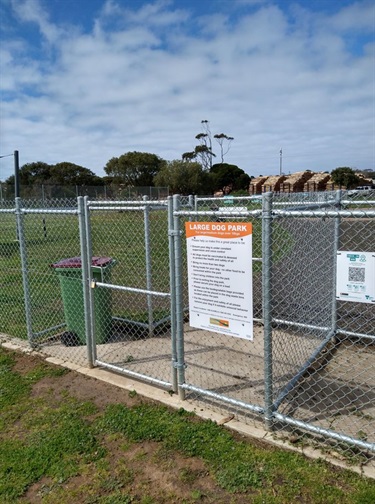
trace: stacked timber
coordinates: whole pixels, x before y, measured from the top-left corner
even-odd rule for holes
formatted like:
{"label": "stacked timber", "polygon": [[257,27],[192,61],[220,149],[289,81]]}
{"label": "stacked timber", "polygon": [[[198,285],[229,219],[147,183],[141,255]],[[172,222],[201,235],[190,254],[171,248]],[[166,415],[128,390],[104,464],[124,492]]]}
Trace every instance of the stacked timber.
{"label": "stacked timber", "polygon": [[373,182],[371,178],[367,178],[362,175],[363,174],[356,173],[359,179],[359,181],[358,185],[361,186],[367,186],[371,188],[373,184]]}
{"label": "stacked timber", "polygon": [[304,184],[303,191],[306,192],[325,191],[327,187],[327,184],[330,179],[331,178],[329,173],[325,172],[316,172],[318,173],[314,173],[312,177]]}
{"label": "stacked timber", "polygon": [[[354,189],[359,186],[367,186],[372,187],[372,180],[371,178],[367,178],[362,175],[357,173],[358,181],[359,182],[351,187]],[[331,177],[327,182],[326,189],[327,191],[331,191],[341,189],[345,189],[345,187],[334,183],[334,182]]]}
{"label": "stacked timber", "polygon": [[274,176],[270,176],[265,182],[262,186],[262,191],[263,193],[271,191],[275,192],[279,192],[281,184],[285,181],[287,177],[283,175],[281,176],[278,175]]}
{"label": "stacked timber", "polygon": [[306,182],[313,177],[314,173],[310,171],[300,171],[288,176],[285,181],[281,184],[280,188],[280,192],[294,193],[297,192],[303,192],[303,189]]}
{"label": "stacked timber", "polygon": [[326,184],[326,191],[334,191],[340,189],[340,186],[336,184],[335,183],[331,177],[330,177]]}
{"label": "stacked timber", "polygon": [[267,176],[258,176],[260,177],[252,178],[249,187],[249,194],[252,195],[257,195],[262,193],[262,187],[265,182],[269,177]]}

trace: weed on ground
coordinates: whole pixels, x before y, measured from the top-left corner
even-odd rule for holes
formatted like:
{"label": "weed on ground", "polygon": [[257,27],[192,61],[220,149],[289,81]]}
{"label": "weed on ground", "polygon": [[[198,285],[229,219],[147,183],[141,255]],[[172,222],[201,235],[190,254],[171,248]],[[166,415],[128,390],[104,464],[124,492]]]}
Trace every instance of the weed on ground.
{"label": "weed on ground", "polygon": [[228,504],[250,503],[287,504],[294,502],[313,504],[372,504],[375,500],[375,481],[360,476],[352,472],[334,467],[322,460],[313,461],[293,452],[273,448],[233,434],[224,427],[210,421],[203,421],[183,409],[174,410],[144,399],[133,391],[129,392],[47,363],[35,356],[0,349],[0,503],[23,502],[105,504],[203,503]]}

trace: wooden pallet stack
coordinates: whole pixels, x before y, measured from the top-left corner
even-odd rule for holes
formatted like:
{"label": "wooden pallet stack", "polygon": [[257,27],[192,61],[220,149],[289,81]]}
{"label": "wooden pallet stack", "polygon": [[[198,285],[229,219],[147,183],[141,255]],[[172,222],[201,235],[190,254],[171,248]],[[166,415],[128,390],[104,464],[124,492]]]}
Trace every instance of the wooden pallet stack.
{"label": "wooden pallet stack", "polygon": [[258,176],[260,177],[253,178],[250,183],[249,188],[249,195],[257,195],[262,193],[262,187],[263,185],[269,177],[267,176]]}
{"label": "wooden pallet stack", "polygon": [[305,183],[303,189],[304,192],[308,192],[325,191],[327,186],[327,184],[330,179],[331,178],[329,173],[325,172],[316,172],[318,173],[314,173],[312,177],[306,182]]}
{"label": "wooden pallet stack", "polygon": [[303,192],[304,184],[315,174],[310,171],[300,171],[288,176],[284,182],[280,186],[280,192],[292,193],[299,192]]}
{"label": "wooden pallet stack", "polygon": [[271,191],[276,192],[280,192],[280,188],[282,183],[286,180],[287,177],[283,175],[282,176],[278,175],[274,176],[270,176],[265,182],[262,186],[262,193]]}

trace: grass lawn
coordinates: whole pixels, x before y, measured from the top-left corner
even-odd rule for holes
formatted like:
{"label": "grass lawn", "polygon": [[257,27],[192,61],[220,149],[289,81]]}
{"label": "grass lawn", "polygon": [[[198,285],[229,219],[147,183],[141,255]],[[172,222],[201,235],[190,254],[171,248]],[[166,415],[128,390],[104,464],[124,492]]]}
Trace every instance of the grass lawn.
{"label": "grass lawn", "polygon": [[[58,214],[30,214],[24,216],[25,239],[32,325],[34,333],[59,325],[64,321],[63,309],[58,279],[51,265],[61,259],[80,255],[78,219],[76,215]],[[116,264],[112,271],[112,283],[138,288],[147,289],[143,211],[93,211],[91,215],[91,227],[93,250],[94,256],[108,256],[116,259]],[[11,214],[0,214],[0,331],[17,337],[26,338],[26,322],[19,246],[16,239],[15,216]],[[167,211],[157,210],[150,212],[150,230],[152,290],[163,292],[170,292],[169,281],[169,257]],[[113,315],[127,319],[142,321],[147,320],[147,297],[113,292]],[[276,223],[275,228],[276,235],[274,254],[275,261],[281,259],[292,246],[292,240],[289,234]],[[261,219],[253,219],[253,257],[262,257]],[[254,275],[261,275],[261,262],[254,262]],[[155,309],[161,313],[161,319],[166,315],[165,306],[158,306],[155,300]],[[182,248],[186,264],[186,244],[183,238]],[[158,317],[157,311],[154,318]]]}
{"label": "grass lawn", "polygon": [[51,503],[116,504],[189,503],[233,504],[246,503],[289,504],[293,502],[329,504],[373,504],[375,500],[375,481],[332,466],[322,460],[312,461],[298,454],[270,447],[231,433],[225,428],[210,421],[203,421],[182,409],[176,411],[144,399],[135,392],[129,392],[47,363],[37,356],[11,352],[0,347],[0,503]]}
{"label": "grass lawn", "polygon": [[[46,215],[44,220],[41,214],[27,214],[24,219],[25,237],[33,332],[37,332],[64,322],[59,282],[56,273],[50,266],[61,259],[80,255],[78,219],[76,215]],[[91,219],[92,227],[93,254],[99,256],[110,256],[116,260],[116,266],[113,270],[112,277],[113,283],[134,287],[146,288],[146,275],[143,212],[122,213],[115,212],[94,212]],[[26,325],[22,278],[18,244],[16,240],[14,214],[0,214],[1,235],[0,244],[0,331],[26,339]],[[150,215],[151,225],[151,257],[154,280],[153,289],[169,291],[169,266],[167,216],[167,212],[155,212]],[[116,300],[120,295],[114,294],[116,315],[129,318],[131,310],[139,312],[139,306],[132,310],[130,302],[123,302],[124,308],[120,307]],[[145,298],[142,302],[147,305]]]}

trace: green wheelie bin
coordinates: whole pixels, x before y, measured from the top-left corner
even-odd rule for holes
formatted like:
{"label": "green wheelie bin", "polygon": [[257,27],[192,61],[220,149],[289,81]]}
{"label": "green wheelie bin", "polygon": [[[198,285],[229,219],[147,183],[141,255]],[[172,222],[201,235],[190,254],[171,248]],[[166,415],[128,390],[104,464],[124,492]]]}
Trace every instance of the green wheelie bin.
{"label": "green wheelie bin", "polygon": [[[67,330],[62,334],[61,339],[64,344],[68,346],[82,345],[86,343],[84,300],[83,295],[82,272],[82,263],[80,257],[71,257],[73,258],[63,259],[51,265],[55,270],[60,282],[61,292],[63,302],[64,314]],[[94,318],[96,343],[105,343],[109,338],[111,334],[112,313],[111,312],[111,289],[99,288],[93,288]],[[106,283],[110,283],[111,270],[116,261],[109,257],[92,257],[92,273],[94,281]]]}

